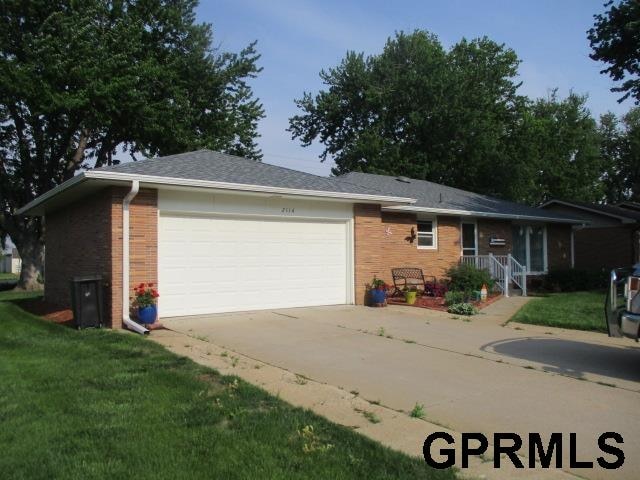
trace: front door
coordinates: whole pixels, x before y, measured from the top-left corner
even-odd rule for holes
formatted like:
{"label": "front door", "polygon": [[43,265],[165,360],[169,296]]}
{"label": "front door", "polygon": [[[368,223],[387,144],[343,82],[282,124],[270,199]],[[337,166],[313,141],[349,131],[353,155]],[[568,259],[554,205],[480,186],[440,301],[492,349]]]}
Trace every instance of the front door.
{"label": "front door", "polygon": [[476,223],[474,222],[462,222],[461,230],[462,256],[471,255],[477,255],[477,246]]}

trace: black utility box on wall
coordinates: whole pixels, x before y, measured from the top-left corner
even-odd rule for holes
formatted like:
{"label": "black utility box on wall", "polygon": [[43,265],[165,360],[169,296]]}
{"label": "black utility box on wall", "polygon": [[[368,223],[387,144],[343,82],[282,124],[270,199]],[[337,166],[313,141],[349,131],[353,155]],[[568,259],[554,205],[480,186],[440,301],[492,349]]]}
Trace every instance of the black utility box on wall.
{"label": "black utility box on wall", "polygon": [[78,329],[90,327],[100,328],[103,324],[103,294],[102,277],[99,275],[90,276],[74,277],[71,282],[71,298],[73,314],[75,325]]}

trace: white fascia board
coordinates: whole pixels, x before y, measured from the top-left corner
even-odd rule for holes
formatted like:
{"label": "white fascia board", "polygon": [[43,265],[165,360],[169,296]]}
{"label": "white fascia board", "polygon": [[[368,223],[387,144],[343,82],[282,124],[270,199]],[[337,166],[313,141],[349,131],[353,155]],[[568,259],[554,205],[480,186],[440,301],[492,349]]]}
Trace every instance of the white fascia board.
{"label": "white fascia board", "polygon": [[82,172],[52,189],[37,197],[33,200],[17,210],[14,214],[18,215],[22,215],[36,207],[44,203],[51,198],[76,185],[86,180],[85,173]]}
{"label": "white fascia board", "polygon": [[581,224],[587,223],[583,220],[551,217],[508,214],[482,212],[461,210],[449,209],[442,209],[426,207],[418,207],[409,205],[407,206],[397,206],[383,207],[383,211],[394,212],[392,211],[409,212],[422,212],[446,215],[463,216],[490,218],[500,218],[514,220],[530,220],[548,222],[570,223]]}
{"label": "white fascia board", "polygon": [[542,208],[553,204],[557,204],[562,205],[581,210],[618,219],[623,223],[635,223],[635,221],[627,217],[622,216],[583,206],[574,204],[570,202],[567,202],[559,200],[551,200],[539,206]]}
{"label": "white fascia board", "polygon": [[43,194],[16,211],[17,215],[23,215],[40,206],[52,198],[81,183],[90,180],[98,180],[104,182],[128,183],[136,180],[145,186],[175,186],[189,188],[200,188],[229,191],[312,197],[349,201],[357,201],[387,204],[399,204],[403,205],[416,203],[416,199],[379,195],[350,193],[297,189],[256,185],[179,178],[132,174],[94,170],[90,170],[81,173]]}
{"label": "white fascia board", "polygon": [[87,171],[84,175],[88,178],[104,180],[129,181],[138,180],[141,184],[152,185],[159,185],[178,186],[224,190],[229,190],[287,195],[331,198],[349,200],[358,200],[385,203],[414,204],[416,200],[411,198],[395,197],[380,195],[363,194],[323,191],[266,186],[262,185],[243,184],[203,180],[146,175],[131,174],[101,171]]}

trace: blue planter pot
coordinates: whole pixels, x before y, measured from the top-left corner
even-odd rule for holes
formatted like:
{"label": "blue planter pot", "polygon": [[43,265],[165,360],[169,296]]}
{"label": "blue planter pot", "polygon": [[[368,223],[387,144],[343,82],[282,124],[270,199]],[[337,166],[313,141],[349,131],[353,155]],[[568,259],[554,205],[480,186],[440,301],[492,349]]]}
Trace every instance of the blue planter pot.
{"label": "blue planter pot", "polygon": [[146,324],[151,324],[155,322],[157,318],[157,305],[150,305],[152,306],[140,307],[138,309],[138,318],[141,323]]}
{"label": "blue planter pot", "polygon": [[372,304],[381,304],[385,302],[386,298],[386,291],[384,290],[376,289],[372,289],[370,292]]}

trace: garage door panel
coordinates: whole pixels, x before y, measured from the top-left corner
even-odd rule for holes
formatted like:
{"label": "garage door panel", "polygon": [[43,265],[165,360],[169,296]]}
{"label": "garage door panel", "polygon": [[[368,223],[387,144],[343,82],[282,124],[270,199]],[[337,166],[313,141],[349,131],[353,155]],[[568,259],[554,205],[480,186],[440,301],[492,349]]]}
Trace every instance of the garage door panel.
{"label": "garage door panel", "polygon": [[345,222],[282,221],[211,217],[196,217],[160,215],[159,250],[160,313],[164,316],[201,314],[221,312],[347,303],[348,281],[347,226]]}

